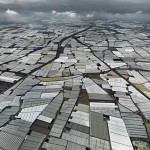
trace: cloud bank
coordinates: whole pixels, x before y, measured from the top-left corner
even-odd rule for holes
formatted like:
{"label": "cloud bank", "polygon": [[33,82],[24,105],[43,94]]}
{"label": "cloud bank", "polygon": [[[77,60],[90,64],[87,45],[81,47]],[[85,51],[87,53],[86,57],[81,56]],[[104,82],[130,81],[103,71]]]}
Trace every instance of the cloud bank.
{"label": "cloud bank", "polygon": [[54,20],[65,21],[89,20],[106,19],[104,20],[111,19],[115,19],[131,21],[135,21],[150,22],[150,0],[0,0],[0,22],[16,21],[20,22],[24,21],[25,22],[29,22],[35,20]]}

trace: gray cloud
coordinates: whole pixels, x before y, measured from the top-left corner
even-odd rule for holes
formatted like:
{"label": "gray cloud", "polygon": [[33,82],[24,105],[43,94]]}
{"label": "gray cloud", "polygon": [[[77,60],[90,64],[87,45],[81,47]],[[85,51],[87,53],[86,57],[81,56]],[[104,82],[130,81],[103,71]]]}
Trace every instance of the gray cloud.
{"label": "gray cloud", "polygon": [[[11,17],[7,15],[6,17],[6,12],[8,9],[12,11],[17,12],[18,15],[19,13],[18,21],[23,21],[32,20],[32,18],[39,20],[44,19],[56,19],[61,20],[61,18],[69,20],[92,19],[110,19],[112,18],[128,20],[146,21],[150,21],[150,0],[0,0],[0,22],[3,21],[13,20],[16,21],[16,20],[15,16]],[[141,13],[136,13],[139,12]]]}

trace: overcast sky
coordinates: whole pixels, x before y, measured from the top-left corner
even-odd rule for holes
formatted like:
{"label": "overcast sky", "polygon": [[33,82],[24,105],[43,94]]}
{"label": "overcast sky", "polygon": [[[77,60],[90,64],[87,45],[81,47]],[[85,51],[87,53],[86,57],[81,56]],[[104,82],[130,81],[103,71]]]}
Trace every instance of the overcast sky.
{"label": "overcast sky", "polygon": [[150,0],[0,0],[0,22],[5,21],[11,20],[15,21],[22,20],[29,20],[33,18],[36,19],[49,19],[53,18],[64,19],[76,20],[85,18],[90,19],[115,19],[113,18],[122,19],[142,21],[150,21]]}

